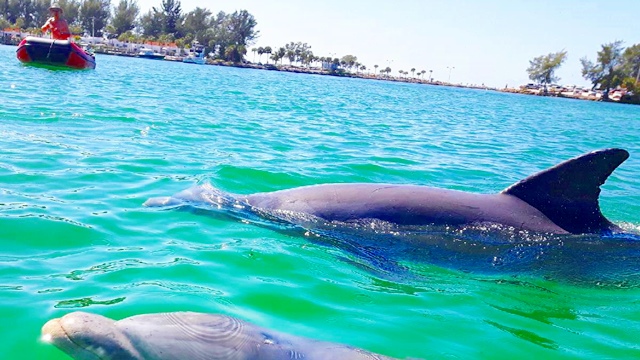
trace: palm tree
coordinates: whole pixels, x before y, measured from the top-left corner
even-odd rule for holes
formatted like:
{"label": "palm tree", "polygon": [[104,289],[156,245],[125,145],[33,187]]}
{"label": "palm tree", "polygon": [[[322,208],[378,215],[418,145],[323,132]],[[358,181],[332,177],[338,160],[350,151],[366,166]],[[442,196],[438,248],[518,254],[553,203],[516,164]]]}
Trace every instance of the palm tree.
{"label": "palm tree", "polygon": [[257,50],[257,52],[259,56],[259,62],[261,62],[261,57],[264,53],[264,49],[263,47],[259,47]]}
{"label": "palm tree", "polygon": [[411,69],[412,77],[415,77],[415,70],[417,69],[413,68]]}
{"label": "palm tree", "polygon": [[273,61],[274,59],[274,64],[277,64],[277,61],[281,59],[280,58],[278,52],[273,53],[270,57]]}
{"label": "palm tree", "polygon": [[255,58],[256,52],[259,50],[256,48],[252,48],[251,50],[254,54],[254,58],[253,62],[255,63]]}
{"label": "palm tree", "polygon": [[290,50],[285,50],[285,55],[289,60],[291,66],[293,62],[295,59],[296,61],[296,54],[294,50],[292,49],[288,49]]}
{"label": "palm tree", "polygon": [[282,60],[285,56],[286,52],[286,49],[284,47],[280,47],[277,52],[278,57],[280,60],[281,66],[282,64]]}
{"label": "palm tree", "polygon": [[267,47],[264,47],[263,51],[266,55],[267,53],[267,63],[268,65],[269,55],[272,54],[272,48],[269,46],[265,46]]}
{"label": "palm tree", "polygon": [[365,65],[361,65],[360,68],[360,70],[364,73],[365,70],[367,70],[367,67]]}
{"label": "palm tree", "polygon": [[433,70],[429,70],[430,74],[429,78],[429,82],[433,81],[432,80],[432,74]]}
{"label": "palm tree", "polygon": [[377,69],[379,66],[378,65],[374,65],[374,75],[376,75]]}

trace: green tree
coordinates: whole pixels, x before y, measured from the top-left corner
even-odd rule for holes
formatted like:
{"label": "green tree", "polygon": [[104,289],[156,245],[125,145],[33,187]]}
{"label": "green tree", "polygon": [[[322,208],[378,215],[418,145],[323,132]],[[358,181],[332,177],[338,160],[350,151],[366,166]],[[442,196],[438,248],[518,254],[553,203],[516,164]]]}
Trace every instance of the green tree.
{"label": "green tree", "polygon": [[272,48],[269,46],[267,46],[263,48],[263,53],[266,54],[267,54],[267,64],[269,59],[269,58],[272,53]]}
{"label": "green tree", "polygon": [[32,2],[32,11],[31,15],[33,20],[32,26],[39,28],[45,23],[50,16],[48,9],[50,5],[50,0],[37,0]]}
{"label": "green tree", "polygon": [[14,28],[23,29],[25,28],[25,21],[23,17],[18,17],[13,26]]}
{"label": "green tree", "polygon": [[277,51],[271,54],[270,59],[274,61],[274,64],[278,64],[276,63],[282,58],[280,57],[279,56]]}
{"label": "green tree", "polygon": [[624,76],[622,69],[622,41],[617,41],[602,45],[602,49],[597,54],[597,61],[595,64],[585,57],[581,59],[582,67],[582,74],[584,78],[592,82],[594,89],[598,86],[603,90],[603,99],[608,101],[608,95],[611,88],[614,88],[622,83]]}
{"label": "green tree", "polygon": [[294,49],[290,48],[286,50],[286,54],[285,55],[288,59],[291,65],[294,60],[296,59],[296,54]]}
{"label": "green tree", "polygon": [[623,57],[623,66],[627,77],[635,78],[634,85],[638,86],[637,85],[640,80],[640,44],[636,44],[624,50]]}
{"label": "green tree", "polygon": [[230,43],[244,46],[251,45],[258,36],[260,32],[255,29],[257,22],[253,15],[246,10],[239,10],[241,11],[236,11],[228,16],[225,23],[228,32],[230,36]]}
{"label": "green tree", "polygon": [[154,12],[162,14],[163,26],[162,31],[166,34],[172,34],[178,37],[178,26],[181,20],[181,5],[180,1],[176,0],[162,0],[160,11],[154,7],[153,8]]}
{"label": "green tree", "polygon": [[4,29],[7,28],[11,26],[11,23],[3,17],[0,17],[0,29]]}
{"label": "green tree", "polygon": [[162,33],[163,19],[163,15],[155,10],[150,10],[139,19],[139,25],[142,29],[141,34],[146,37],[150,36],[157,37]]}
{"label": "green tree", "polygon": [[60,7],[63,11],[63,15],[66,20],[71,27],[80,25],[80,21],[79,17],[81,4],[79,0],[59,0],[57,2]]}
{"label": "green tree", "polygon": [[282,66],[282,59],[285,57],[286,51],[284,47],[280,47],[275,54],[277,54]]}
{"label": "green tree", "polygon": [[195,38],[204,45],[208,45],[209,41],[213,39],[212,24],[212,12],[205,8],[196,7],[195,9],[189,12],[184,16],[184,20],[182,26],[182,32],[185,34],[193,34]]}
{"label": "green tree", "polygon": [[[22,29],[42,26],[49,16],[48,9],[50,3],[49,0],[4,0],[3,6],[6,10],[3,16],[10,22],[15,23],[20,26]],[[18,19],[22,20],[18,24]]]}
{"label": "green tree", "polygon": [[120,0],[118,6],[114,9],[114,13],[110,25],[113,26],[113,35],[117,36],[131,30],[135,29],[135,21],[139,13],[139,9],[136,0]]}
{"label": "green tree", "polygon": [[246,46],[242,45],[231,44],[226,47],[225,52],[225,60],[230,61],[236,63],[238,63],[242,61],[244,56],[246,53]]}
{"label": "green tree", "polygon": [[544,93],[547,94],[547,85],[559,81],[559,77],[555,76],[555,72],[562,64],[566,60],[567,52],[563,50],[555,53],[550,53],[547,55],[542,55],[535,58],[529,62],[530,66],[526,70],[529,75],[529,79],[530,79],[544,85]]}
{"label": "green tree", "polygon": [[340,63],[345,67],[350,69],[355,65],[357,61],[357,57],[353,55],[346,55],[341,58]]}
{"label": "green tree", "polygon": [[79,17],[82,28],[89,34],[100,37],[104,28],[107,24],[110,16],[110,0],[84,0],[80,6],[80,15]]}
{"label": "green tree", "polygon": [[13,25],[21,15],[20,7],[21,5],[20,0],[3,0],[3,17],[9,22]]}
{"label": "green tree", "polygon": [[8,22],[9,10],[9,0],[0,0],[0,23],[1,23],[6,25],[1,28],[3,29],[6,27],[11,26],[9,20]]}

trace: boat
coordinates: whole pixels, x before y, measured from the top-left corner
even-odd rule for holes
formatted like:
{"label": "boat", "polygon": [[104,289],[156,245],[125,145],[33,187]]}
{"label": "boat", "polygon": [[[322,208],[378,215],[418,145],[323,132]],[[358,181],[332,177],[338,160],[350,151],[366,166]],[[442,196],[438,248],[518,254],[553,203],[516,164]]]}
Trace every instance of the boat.
{"label": "boat", "polygon": [[16,51],[16,55],[19,61],[24,63],[49,65],[79,69],[95,69],[96,64],[95,57],[91,54],[86,52],[71,40],[60,40],[43,38],[28,36],[20,42]]}
{"label": "boat", "polygon": [[188,55],[183,60],[184,63],[205,64],[206,60],[205,59],[204,46],[199,43],[198,41],[194,41]]}
{"label": "boat", "polygon": [[182,62],[184,58],[185,57],[179,56],[178,56],[169,55],[165,56],[164,60],[169,61]]}
{"label": "boat", "polygon": [[149,59],[160,60],[164,60],[165,56],[165,55],[158,53],[151,49],[142,47],[144,48],[141,48],[137,55],[137,57]]}

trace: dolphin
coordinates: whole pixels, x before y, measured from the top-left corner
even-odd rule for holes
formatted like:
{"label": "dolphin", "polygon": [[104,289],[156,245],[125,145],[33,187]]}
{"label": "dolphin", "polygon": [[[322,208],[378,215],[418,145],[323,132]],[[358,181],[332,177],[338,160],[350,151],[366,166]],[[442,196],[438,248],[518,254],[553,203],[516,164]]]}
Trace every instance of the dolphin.
{"label": "dolphin", "polygon": [[323,184],[249,195],[233,195],[224,193],[208,185],[198,185],[169,197],[151,198],[145,202],[144,206],[168,206],[195,203],[203,203],[217,207],[247,208],[255,213],[288,220],[295,218],[292,214],[315,217],[328,222],[351,222],[366,219],[375,219],[398,225],[434,225],[457,226],[484,224],[497,224],[519,230],[541,233],[558,234],[608,234],[620,232],[620,228],[604,217],[599,206],[600,187],[614,170],[630,156],[625,149],[612,148],[587,153],[554,166],[524,179],[495,194],[479,194],[424,186],[365,183]]}
{"label": "dolphin", "polygon": [[356,360],[392,358],[349,346],[327,342],[318,341],[272,331],[229,316],[191,312],[177,312],[137,315],[117,321],[103,316],[84,312],[73,312],[62,317],[50,320],[42,327],[42,339],[46,342],[51,343],[74,359],[81,360],[170,360],[186,359],[195,360],[271,359],[275,360],[302,359],[310,360],[321,359],[351,359]]}

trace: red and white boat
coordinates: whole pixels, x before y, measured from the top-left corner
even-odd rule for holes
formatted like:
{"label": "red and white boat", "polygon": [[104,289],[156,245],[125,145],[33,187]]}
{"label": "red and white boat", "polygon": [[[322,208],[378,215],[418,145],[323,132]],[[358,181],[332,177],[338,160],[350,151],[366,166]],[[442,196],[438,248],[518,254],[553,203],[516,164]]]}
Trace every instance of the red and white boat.
{"label": "red and white boat", "polygon": [[72,41],[68,40],[59,40],[34,37],[29,36],[22,40],[16,51],[17,59],[24,63],[29,63],[49,65],[73,68],[78,69],[94,69],[96,65],[95,58],[92,54],[88,53]]}

